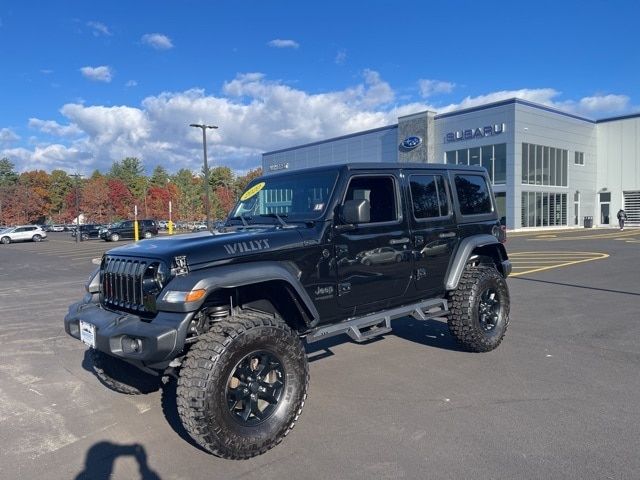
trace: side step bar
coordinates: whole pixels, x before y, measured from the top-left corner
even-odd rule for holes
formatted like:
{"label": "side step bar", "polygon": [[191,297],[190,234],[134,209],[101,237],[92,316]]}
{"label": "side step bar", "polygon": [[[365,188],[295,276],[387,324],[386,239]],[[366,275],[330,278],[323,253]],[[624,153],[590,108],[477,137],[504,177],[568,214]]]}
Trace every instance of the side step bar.
{"label": "side step bar", "polygon": [[360,343],[390,332],[391,328],[391,320],[407,316],[412,316],[418,320],[425,320],[446,315],[448,311],[447,299],[432,299],[413,304],[350,319],[340,323],[316,328],[305,337],[308,344],[345,333],[354,341]]}

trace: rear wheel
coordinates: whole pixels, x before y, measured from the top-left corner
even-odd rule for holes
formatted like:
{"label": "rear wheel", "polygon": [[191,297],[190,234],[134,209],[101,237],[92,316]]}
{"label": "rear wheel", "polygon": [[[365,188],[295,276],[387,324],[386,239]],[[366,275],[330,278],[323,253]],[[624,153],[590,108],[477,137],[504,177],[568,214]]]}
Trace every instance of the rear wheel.
{"label": "rear wheel", "polygon": [[41,235],[37,234],[35,235],[33,235],[32,240],[34,242],[40,242],[42,239]]}
{"label": "rear wheel", "polygon": [[151,238],[152,237],[152,233],[148,231],[145,231],[143,236],[144,236],[145,239]]}
{"label": "rear wheel", "polygon": [[92,370],[101,382],[113,390],[124,394],[135,395],[149,393],[160,389],[160,379],[144,372],[132,365],[118,358],[106,354],[98,350],[90,349],[90,357],[92,361]]}
{"label": "rear wheel", "polygon": [[508,327],[510,302],[508,288],[505,280],[494,267],[480,265],[476,266],[468,265],[465,269],[456,290],[449,295],[450,313],[448,323],[450,331],[460,344],[468,350],[476,352],[485,352],[497,348],[504,336]]}
{"label": "rear wheel", "polygon": [[308,365],[305,351],[299,338],[282,319],[258,312],[243,311],[228,319],[220,322],[199,340],[189,351],[180,371],[177,392],[178,412],[185,428],[196,442],[211,453],[221,457],[238,459],[249,458],[263,453],[281,442],[294,426],[303,408],[308,386]]}
{"label": "rear wheel", "polygon": [[0,243],[4,244],[8,244],[12,241],[11,240],[9,237],[5,236],[0,239]]}

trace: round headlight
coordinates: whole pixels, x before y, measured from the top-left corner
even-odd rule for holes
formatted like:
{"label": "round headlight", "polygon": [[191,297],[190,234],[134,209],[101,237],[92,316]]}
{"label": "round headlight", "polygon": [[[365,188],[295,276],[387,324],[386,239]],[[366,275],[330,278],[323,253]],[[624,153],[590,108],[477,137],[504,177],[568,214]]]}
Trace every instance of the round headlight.
{"label": "round headlight", "polygon": [[164,263],[158,263],[154,273],[154,280],[160,291],[165,286],[168,279],[169,273],[168,269]]}

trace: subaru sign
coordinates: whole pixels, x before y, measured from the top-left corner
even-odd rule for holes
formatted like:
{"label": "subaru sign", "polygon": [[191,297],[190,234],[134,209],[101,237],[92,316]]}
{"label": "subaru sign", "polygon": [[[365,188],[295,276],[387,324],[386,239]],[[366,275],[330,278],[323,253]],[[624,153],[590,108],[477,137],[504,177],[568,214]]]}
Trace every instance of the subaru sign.
{"label": "subaru sign", "polygon": [[471,129],[459,130],[454,132],[450,132],[445,135],[445,143],[482,138],[489,136],[497,135],[503,133],[506,129],[506,123],[502,123]]}
{"label": "subaru sign", "polygon": [[419,146],[422,142],[421,138],[417,136],[409,136],[402,141],[401,144],[402,149],[407,150],[412,150]]}

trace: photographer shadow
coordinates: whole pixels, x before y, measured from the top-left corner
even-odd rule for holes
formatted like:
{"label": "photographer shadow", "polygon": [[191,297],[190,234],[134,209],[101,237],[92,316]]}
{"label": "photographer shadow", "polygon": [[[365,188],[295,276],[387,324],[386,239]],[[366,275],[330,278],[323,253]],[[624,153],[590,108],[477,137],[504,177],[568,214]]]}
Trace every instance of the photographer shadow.
{"label": "photographer shadow", "polygon": [[161,480],[161,477],[149,467],[146,452],[143,446],[138,444],[126,445],[121,445],[105,441],[94,444],[89,450],[86,456],[84,470],[75,477],[75,480],[92,480],[107,479],[111,478],[115,461],[119,457],[132,457],[137,461],[141,480]]}

